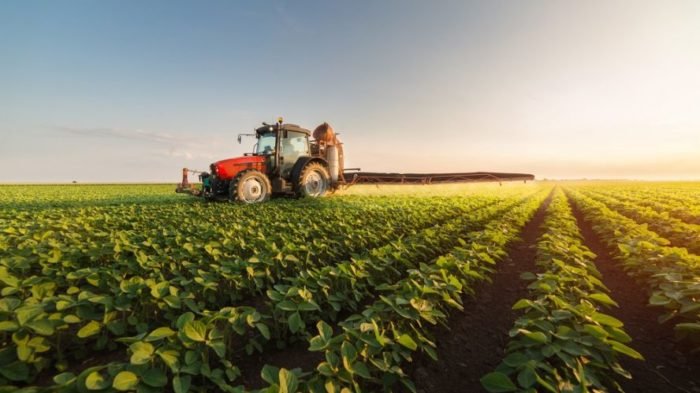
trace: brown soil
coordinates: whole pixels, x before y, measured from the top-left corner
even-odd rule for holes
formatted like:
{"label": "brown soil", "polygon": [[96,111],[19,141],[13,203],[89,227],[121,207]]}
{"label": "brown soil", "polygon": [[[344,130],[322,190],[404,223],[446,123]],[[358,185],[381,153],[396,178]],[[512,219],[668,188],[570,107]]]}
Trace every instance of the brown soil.
{"label": "brown soil", "polygon": [[484,391],[479,380],[486,374],[493,371],[503,358],[506,345],[508,341],[508,334],[518,314],[510,309],[514,303],[527,295],[527,282],[519,278],[521,273],[535,270],[536,251],[534,246],[541,233],[541,227],[551,195],[539,208],[532,220],[523,228],[522,240],[510,246],[508,258],[499,263],[497,272],[492,275],[492,282],[484,282],[475,286],[475,296],[464,296],[464,312],[455,314],[450,317],[448,324],[449,329],[439,328],[435,333],[438,357],[438,362],[424,355],[416,356],[414,363],[406,366],[407,372],[415,383],[418,393],[428,393],[437,392],[446,393],[479,392]]}
{"label": "brown soil", "polygon": [[661,311],[648,306],[648,293],[642,283],[637,283],[621,269],[620,265],[611,256],[610,250],[604,245],[592,229],[591,225],[583,219],[582,213],[572,202],[572,207],[586,244],[597,256],[595,264],[602,275],[604,284],[610,289],[610,296],[621,306],[608,312],[622,321],[626,331],[633,339],[630,345],[644,356],[645,361],[622,359],[621,364],[633,375],[631,380],[621,378],[620,383],[624,390],[629,393],[690,392],[700,392],[700,355],[685,354],[674,341],[674,335],[671,324],[660,325],[657,320]]}

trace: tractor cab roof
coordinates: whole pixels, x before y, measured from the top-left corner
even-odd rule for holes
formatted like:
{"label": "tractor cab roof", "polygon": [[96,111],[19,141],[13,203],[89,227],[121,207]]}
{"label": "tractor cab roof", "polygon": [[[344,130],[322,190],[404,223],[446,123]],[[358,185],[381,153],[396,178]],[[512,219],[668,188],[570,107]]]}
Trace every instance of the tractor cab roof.
{"label": "tractor cab roof", "polygon": [[256,134],[259,135],[269,132],[275,132],[281,130],[300,132],[304,133],[308,136],[310,136],[311,132],[310,130],[301,127],[295,124],[290,124],[286,123],[281,125],[275,124],[267,125],[260,127],[256,129]]}

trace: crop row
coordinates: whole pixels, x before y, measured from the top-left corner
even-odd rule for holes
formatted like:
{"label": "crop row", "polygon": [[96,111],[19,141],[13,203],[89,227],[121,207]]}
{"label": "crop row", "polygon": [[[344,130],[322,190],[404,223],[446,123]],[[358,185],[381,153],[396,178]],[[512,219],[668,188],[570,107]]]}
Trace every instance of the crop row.
{"label": "crop row", "polygon": [[[5,376],[11,380],[31,379],[35,373],[52,366],[60,370],[68,368],[68,354],[78,358],[91,345],[96,349],[115,348],[114,338],[147,332],[161,321],[176,321],[185,309],[200,314],[209,309],[218,309],[221,295],[230,300],[223,304],[234,304],[236,292],[229,283],[249,283],[251,290],[260,286],[264,289],[286,274],[285,270],[297,269],[310,264],[309,260],[302,261],[289,252],[282,259],[273,242],[269,249],[258,250],[258,254],[244,261],[232,254],[219,263],[202,264],[180,259],[175,254],[171,257],[164,256],[164,263],[140,249],[130,255],[110,246],[102,249],[112,253],[111,263],[95,263],[90,267],[76,266],[75,262],[80,256],[79,252],[70,257],[62,256],[55,261],[41,260],[41,248],[35,247],[34,260],[14,254],[0,265],[0,279],[2,289],[0,330],[6,332],[3,338],[5,358],[0,363],[0,374],[5,367],[15,368]],[[468,204],[432,204],[421,210],[413,209],[402,217],[393,209],[386,210],[386,215],[378,217],[368,213],[368,219],[376,219],[383,224],[372,237],[378,243],[402,233],[402,229],[411,231],[413,226],[428,225],[435,220],[490,203],[489,199],[474,199]],[[201,255],[216,256],[217,247],[207,244]],[[365,240],[356,244],[352,250],[358,250],[372,243]],[[315,236],[321,236],[326,228],[320,226]],[[246,314],[252,314],[254,320],[260,317],[252,309]],[[369,237],[371,233],[358,231],[361,235]],[[258,328],[264,331],[264,327],[255,321]],[[46,356],[56,353],[57,359]],[[59,249],[70,248],[63,243]],[[8,355],[16,351],[16,358]],[[256,345],[254,340],[247,345]],[[256,281],[262,275],[265,279]],[[80,247],[79,241],[73,244]]]}
{"label": "crop row", "polygon": [[671,217],[678,219],[686,223],[700,225],[700,206],[696,200],[689,195],[685,196],[646,192],[632,188],[615,188],[613,189],[597,187],[593,190],[601,194],[619,199],[623,201],[638,204],[642,206],[650,208],[661,214],[667,214]]}
{"label": "crop row", "polygon": [[615,379],[616,375],[631,377],[618,362],[619,354],[641,359],[641,355],[626,345],[631,340],[622,327],[622,322],[602,312],[603,307],[618,306],[609,296],[592,261],[595,256],[582,242],[577,223],[562,191],[557,188],[548,207],[543,226],[544,234],[538,239],[536,263],[540,273],[523,273],[522,277],[532,281],[528,287],[529,296],[516,302],[512,309],[521,311],[522,315],[515,321],[506,350],[507,355],[495,371],[484,376],[481,381],[483,386],[490,392],[536,391],[564,392],[607,391],[620,389]]}
{"label": "crop row", "polygon": [[670,247],[668,241],[648,229],[646,225],[640,224],[610,209],[605,205],[573,189],[566,189],[568,193],[582,211],[587,221],[592,223],[594,231],[608,244],[616,259],[621,261],[625,270],[648,288],[650,293],[649,305],[661,307],[664,311],[658,320],[662,323],[673,320],[676,331],[680,338],[687,338],[700,349],[700,296],[700,257],[689,253],[685,248]]}
{"label": "crop row", "polygon": [[637,203],[619,201],[616,198],[594,192],[586,191],[580,191],[584,194],[604,204],[609,208],[618,212],[640,223],[648,225],[650,229],[667,239],[675,246],[687,248],[691,253],[700,254],[700,225],[690,224],[684,222],[665,213],[660,213],[649,207],[643,206]]}
{"label": "crop row", "polygon": [[[117,349],[118,343],[127,344],[131,364],[121,370],[115,365],[90,368],[76,376],[68,372],[55,377],[54,382],[62,386],[102,387],[109,371],[120,370],[107,382],[124,381],[126,387],[136,374],[140,390],[157,389],[164,377],[174,390],[202,383],[193,380],[196,376],[227,390],[239,371],[228,359],[233,351],[260,349],[269,339],[288,340],[284,332],[288,330],[298,339],[305,335],[303,326],[321,311],[354,310],[361,302],[349,296],[345,299],[325,298],[314,307],[314,297],[329,293],[328,288],[305,288],[310,284],[294,273],[300,270],[310,273],[303,279],[307,280],[322,268],[335,267],[337,258],[348,258],[342,269],[354,269],[365,256],[354,252],[375,245],[379,247],[367,258],[390,258],[404,247],[419,255],[425,255],[419,241],[435,250],[445,245],[445,238],[438,236],[443,230],[454,230],[458,219],[466,225],[464,217],[486,217],[499,213],[517,200],[512,197],[434,198],[422,205],[406,200],[405,206],[396,201],[378,210],[368,205],[363,216],[360,211],[317,208],[314,222],[317,233],[298,233],[303,226],[293,227],[295,209],[286,213],[289,226],[280,241],[303,247],[334,227],[343,232],[343,240],[326,253],[306,250],[307,257],[302,259],[285,249],[254,250],[254,255],[244,259],[227,248],[226,240],[250,239],[249,233],[223,232],[220,227],[206,235],[225,240],[213,245],[198,233],[180,234],[190,227],[176,227],[173,235],[161,227],[161,237],[152,228],[185,216],[171,213],[154,225],[149,215],[126,216],[105,211],[90,220],[39,221],[44,227],[33,227],[20,219],[16,225],[4,225],[1,252],[10,256],[0,266],[0,279],[3,297],[0,301],[1,328],[5,345],[0,352],[0,372],[6,381],[26,381],[55,367],[59,371],[75,369],[75,361],[92,349]],[[278,282],[288,286],[282,300],[271,299],[264,307],[254,307],[256,291],[275,290]],[[100,246],[101,253],[90,254],[84,246],[86,237]],[[368,294],[382,277],[375,272],[375,278],[363,284]],[[279,225],[276,221],[261,208],[256,212],[272,226]],[[242,288],[252,297],[246,307],[245,292],[231,283],[250,283]],[[118,241],[100,242],[99,235],[105,234]],[[123,212],[133,208],[120,206],[107,209]],[[46,248],[68,251],[53,256]],[[205,246],[187,249],[185,241]],[[165,370],[175,373],[170,382]],[[367,278],[361,275],[352,284]],[[302,208],[297,218],[303,222]],[[368,226],[377,233],[366,232]]]}
{"label": "crop row", "polygon": [[[458,234],[460,229],[477,227],[512,206],[515,201],[505,201],[460,216],[441,225],[428,228],[404,239],[373,250],[362,256],[331,266],[302,270],[296,276],[285,279],[286,284],[278,284],[268,291],[269,299],[263,307],[259,307],[251,314],[248,307],[230,307],[222,310],[218,313],[212,313],[202,321],[207,330],[214,327],[213,323],[222,313],[228,315],[255,315],[254,324],[239,324],[234,333],[244,337],[250,343],[255,343],[258,339],[263,340],[276,339],[285,342],[302,339],[307,335],[306,326],[322,317],[333,316],[342,311],[346,313],[354,310],[367,297],[371,296],[376,286],[388,285],[393,279],[391,263],[409,265],[411,260],[427,260],[454,241],[453,236]],[[218,380],[209,380],[218,384],[222,390],[236,390]],[[173,341],[162,344],[172,349]],[[261,324],[266,327],[261,330]],[[222,364],[227,365],[225,359]]]}
{"label": "crop row", "polygon": [[[0,231],[0,253],[9,260],[4,264],[8,274],[31,278],[32,274],[51,278],[59,289],[88,284],[94,293],[98,286],[108,290],[133,276],[161,273],[153,278],[159,281],[177,282],[190,280],[202,286],[207,299],[222,300],[228,304],[249,295],[260,280],[252,269],[263,264],[249,261],[255,255],[257,259],[282,260],[274,266],[293,264],[310,265],[347,257],[355,252],[389,241],[394,238],[494,201],[494,198],[475,198],[468,203],[437,201],[431,204],[397,204],[393,207],[337,210],[318,209],[313,220],[301,211],[288,211],[284,217],[276,218],[277,210],[258,210],[256,219],[221,216],[222,223],[201,225],[194,230],[189,226],[173,227],[186,213],[164,214],[167,219],[157,219],[161,212],[157,211],[134,220],[123,214],[91,220],[69,219],[63,217],[62,221],[39,220],[42,225],[30,228],[22,227],[23,217]],[[116,281],[96,285],[95,272],[105,268],[117,273],[103,279]],[[218,287],[210,284],[225,280],[238,287]],[[270,225],[256,225],[264,219],[270,221]]]}
{"label": "crop row", "polygon": [[[209,313],[198,321],[203,328],[203,334],[217,329],[217,321],[228,318],[229,323],[234,321],[233,333],[244,338],[250,344],[259,339],[279,338],[288,331],[292,333],[294,337],[281,337],[286,341],[295,338],[303,337],[306,323],[333,312],[334,308],[340,310],[354,305],[363,295],[361,289],[362,283],[373,277],[375,285],[387,280],[377,268],[373,276],[362,273],[363,269],[356,266],[354,260],[338,264],[338,269],[327,268],[323,270],[328,277],[318,277],[322,280],[336,280],[332,293],[321,291],[318,285],[312,286],[310,281],[301,282],[299,286],[289,286],[284,292],[284,297],[274,295],[274,291],[267,292],[271,299],[264,310],[259,308],[254,311],[247,307],[229,307],[216,312]],[[455,228],[465,225],[471,225],[476,217],[485,220],[508,208],[514,202],[506,202],[460,217],[441,226],[427,229],[413,237],[408,243],[411,247],[391,244],[376,250],[365,256],[366,260],[365,267],[381,263],[388,258],[404,260],[425,256],[443,249],[446,240],[451,239]],[[203,364],[220,371],[227,370],[231,371],[230,382],[236,377],[236,366],[225,359],[226,351],[220,351],[218,363],[204,357],[194,363],[198,367],[185,369],[187,373],[194,373]],[[183,337],[174,337],[154,345],[154,351],[166,351],[178,347],[177,352],[187,354],[187,347],[183,345]],[[234,391],[237,389],[221,379],[220,375],[206,373],[204,385],[215,383],[221,390]],[[345,279],[334,274],[349,274],[352,286],[346,286],[344,291],[340,284]],[[228,349],[230,341],[235,341],[235,335],[229,334],[224,337],[223,344]],[[274,319],[270,322],[267,310],[272,311]],[[241,318],[236,316],[245,316],[247,323],[238,323]],[[202,348],[204,353],[208,352],[206,348]],[[257,337],[250,336],[257,332]],[[303,273],[299,276],[309,277]],[[186,363],[186,359],[179,363]],[[92,372],[97,370],[86,370]]]}
{"label": "crop row", "polygon": [[518,205],[534,197],[530,195],[522,199],[516,198],[473,210],[468,214],[463,214],[445,223],[428,228],[411,236],[399,239],[365,253],[333,265],[301,270],[296,276],[287,278],[284,282],[267,291],[267,295],[271,301],[270,308],[275,311],[275,318],[283,321],[292,320],[302,321],[299,328],[289,326],[292,333],[304,328],[305,322],[316,321],[321,317],[334,322],[338,313],[355,312],[368,299],[376,297],[378,293],[383,293],[387,286],[404,278],[410,270],[418,267],[421,262],[431,261],[445,251],[451,249],[459,243],[460,236],[466,233],[481,230],[488,224]]}
{"label": "crop row", "polygon": [[[393,284],[380,287],[381,293],[378,299],[366,306],[360,313],[352,315],[339,324],[341,332],[336,334],[329,324],[322,321],[317,324],[318,334],[310,339],[310,350],[324,353],[325,361],[318,364],[315,372],[308,376],[298,376],[302,390],[317,392],[330,392],[394,390],[399,382],[407,389],[413,391],[414,386],[401,367],[404,362],[411,360],[414,352],[421,351],[436,360],[436,345],[431,334],[432,326],[440,323],[444,324],[450,311],[462,309],[462,295],[472,293],[472,287],[476,281],[487,280],[496,263],[505,257],[507,245],[517,238],[522,228],[541,204],[546,194],[542,191],[506,212],[499,218],[491,222],[482,230],[467,232],[460,236],[457,247],[434,260],[417,263],[414,268],[409,269],[407,276]],[[273,383],[268,392],[276,391],[277,386]]]}
{"label": "crop row", "polygon": [[182,201],[182,196],[174,193],[174,186],[170,184],[133,185],[125,184],[97,185],[99,184],[81,185],[0,185],[0,208],[17,209],[37,209],[77,206],[83,207],[87,205],[96,206],[102,206],[129,203],[152,203],[161,204]]}

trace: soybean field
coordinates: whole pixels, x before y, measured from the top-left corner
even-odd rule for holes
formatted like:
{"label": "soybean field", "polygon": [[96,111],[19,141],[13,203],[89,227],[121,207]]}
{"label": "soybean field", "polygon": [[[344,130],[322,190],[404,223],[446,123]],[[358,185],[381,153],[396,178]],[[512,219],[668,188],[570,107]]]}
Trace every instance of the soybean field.
{"label": "soybean field", "polygon": [[174,193],[171,185],[2,185],[0,196],[0,392],[360,392],[700,392],[700,182],[537,182],[525,184],[367,188],[319,199],[280,198],[261,204],[212,203]]}

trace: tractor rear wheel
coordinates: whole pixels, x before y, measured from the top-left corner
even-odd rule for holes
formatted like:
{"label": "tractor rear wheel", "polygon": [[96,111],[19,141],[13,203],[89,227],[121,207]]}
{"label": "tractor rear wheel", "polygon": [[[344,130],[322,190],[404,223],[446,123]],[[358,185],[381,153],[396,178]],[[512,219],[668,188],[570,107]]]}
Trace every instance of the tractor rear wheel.
{"label": "tractor rear wheel", "polygon": [[239,201],[245,203],[254,203],[263,202],[269,200],[271,195],[272,189],[269,179],[264,173],[256,170],[247,170],[239,174],[231,183],[229,187],[229,197],[231,201]]}
{"label": "tractor rear wheel", "polygon": [[322,197],[329,189],[331,184],[330,175],[327,168],[319,162],[312,162],[304,167],[299,177],[296,187],[296,192],[299,197]]}

